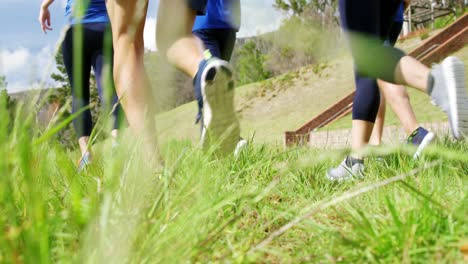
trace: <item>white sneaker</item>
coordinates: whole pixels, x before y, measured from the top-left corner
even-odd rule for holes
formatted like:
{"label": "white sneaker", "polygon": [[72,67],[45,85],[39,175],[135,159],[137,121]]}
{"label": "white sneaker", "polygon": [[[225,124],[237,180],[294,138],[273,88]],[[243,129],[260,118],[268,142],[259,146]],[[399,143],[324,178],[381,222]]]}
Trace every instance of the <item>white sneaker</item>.
{"label": "white sneaker", "polygon": [[468,98],[465,86],[465,76],[464,65],[462,61],[455,57],[448,57],[443,61],[441,65],[435,65],[432,71],[432,75],[434,79],[434,86],[431,95],[433,102],[445,112],[448,116],[450,126],[453,136],[457,139],[462,139],[468,135]]}
{"label": "white sneaker", "polygon": [[234,155],[237,156],[246,148],[248,143],[246,139],[242,138],[240,138],[234,151]]}
{"label": "white sneaker", "polygon": [[203,121],[203,125],[201,139],[202,145],[204,150],[208,150],[215,145],[220,146],[215,150],[216,154],[225,155],[232,153],[236,148],[240,135],[240,129],[239,122],[235,113],[234,106],[234,84],[232,70],[227,62],[216,58],[213,58],[208,61],[206,66],[202,73],[201,80],[201,89],[203,100],[203,111],[202,115]]}

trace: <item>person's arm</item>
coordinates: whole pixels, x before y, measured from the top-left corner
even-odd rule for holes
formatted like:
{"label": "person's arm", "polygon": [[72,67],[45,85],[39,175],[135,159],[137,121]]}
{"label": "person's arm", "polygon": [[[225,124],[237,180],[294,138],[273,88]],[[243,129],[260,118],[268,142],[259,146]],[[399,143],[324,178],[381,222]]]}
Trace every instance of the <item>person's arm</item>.
{"label": "person's arm", "polygon": [[49,6],[55,1],[53,0],[44,0],[41,5],[40,9],[39,18],[38,18],[40,25],[41,23],[41,28],[44,33],[48,33],[46,32],[52,30],[51,23],[51,17],[49,9]]}

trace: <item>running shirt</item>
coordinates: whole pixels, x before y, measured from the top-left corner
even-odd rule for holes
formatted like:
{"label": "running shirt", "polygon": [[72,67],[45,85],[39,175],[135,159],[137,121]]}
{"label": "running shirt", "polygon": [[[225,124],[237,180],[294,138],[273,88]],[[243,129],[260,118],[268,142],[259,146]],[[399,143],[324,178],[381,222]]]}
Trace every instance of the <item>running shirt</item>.
{"label": "running shirt", "polygon": [[396,22],[398,22],[403,23],[404,21],[404,6],[403,1],[398,8],[398,9],[395,15],[394,20]]}
{"label": "running shirt", "polygon": [[241,17],[240,10],[240,0],[209,0],[206,8],[206,12],[204,16],[197,16],[193,27],[193,31],[205,29],[234,29],[239,30]]}
{"label": "running shirt", "polygon": [[[79,23],[85,24],[90,23],[109,23],[109,18],[107,13],[106,4],[106,0],[67,0],[65,12],[66,19],[71,25]],[[80,7],[86,10],[80,17],[76,17],[78,12]]]}

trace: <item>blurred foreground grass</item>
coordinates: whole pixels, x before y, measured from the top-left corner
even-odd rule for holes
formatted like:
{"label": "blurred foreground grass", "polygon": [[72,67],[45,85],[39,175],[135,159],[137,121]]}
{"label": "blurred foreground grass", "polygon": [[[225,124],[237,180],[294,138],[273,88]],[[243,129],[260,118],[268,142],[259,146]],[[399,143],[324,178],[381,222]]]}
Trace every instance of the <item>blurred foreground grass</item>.
{"label": "blurred foreground grass", "polygon": [[[338,162],[343,153],[306,149],[282,149],[269,145],[250,144],[239,156],[216,160],[202,153],[188,141],[169,141],[161,148],[166,162],[164,167],[145,162],[145,157],[128,134],[123,134],[119,148],[112,150],[107,143],[95,145],[95,161],[85,173],[76,173],[76,154],[63,149],[48,132],[38,129],[26,114],[16,113],[22,117],[9,123],[3,100],[0,106],[0,202],[0,263],[7,263],[125,263],[238,262],[295,263],[299,262],[328,263],[340,262],[429,263],[460,263],[464,260],[459,246],[468,243],[467,210],[468,142],[455,143],[445,139],[430,149],[423,159],[414,162],[405,148],[380,149],[385,158],[381,161],[369,158],[366,179],[337,185],[327,182],[323,175],[327,169]],[[372,184],[420,168],[416,175],[345,200],[327,208],[316,207],[351,190],[361,189]],[[282,226],[312,211],[311,217],[306,217],[264,246],[255,247]],[[422,168],[435,161],[432,168]]]}

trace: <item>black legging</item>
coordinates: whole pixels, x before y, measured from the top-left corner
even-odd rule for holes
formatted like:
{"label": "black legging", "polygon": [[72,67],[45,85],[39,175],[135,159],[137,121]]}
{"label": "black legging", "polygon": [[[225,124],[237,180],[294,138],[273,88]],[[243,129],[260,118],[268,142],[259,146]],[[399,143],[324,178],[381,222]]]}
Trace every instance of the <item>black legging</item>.
{"label": "black legging", "polygon": [[340,0],[339,3],[341,20],[341,24],[345,31],[349,42],[355,65],[356,94],[354,99],[353,112],[353,120],[361,120],[371,122],[375,122],[380,102],[380,95],[376,79],[381,79],[390,82],[394,82],[394,71],[399,61],[405,54],[400,50],[388,45],[382,45],[388,36],[397,8],[401,4],[401,0]]}
{"label": "black legging", "polygon": [[[62,47],[62,51],[64,63],[72,90],[72,114],[77,112],[90,104],[90,74],[91,68],[93,68],[97,83],[98,93],[102,103],[107,109],[111,109],[119,101],[114,88],[114,83],[112,75],[112,68],[108,69],[109,76],[103,76],[103,66],[109,61],[113,67],[113,57],[112,46],[110,46],[109,58],[105,57],[106,53],[104,50],[104,38],[105,34],[110,28],[108,24],[104,23],[94,23],[92,24],[83,24],[83,41],[81,45],[82,50],[80,55],[81,63],[75,61],[73,56],[74,50],[74,32],[76,32],[76,26],[72,26],[67,32]],[[90,136],[93,128],[93,123],[90,109],[87,109],[77,116],[73,121],[77,137]],[[114,119],[114,129],[118,129],[121,115],[120,105],[119,104],[113,113]],[[105,97],[111,94],[111,105],[109,105]],[[108,84],[106,87],[102,87],[105,79]],[[104,92],[104,88],[113,90]],[[76,66],[80,68],[75,69]]]}

